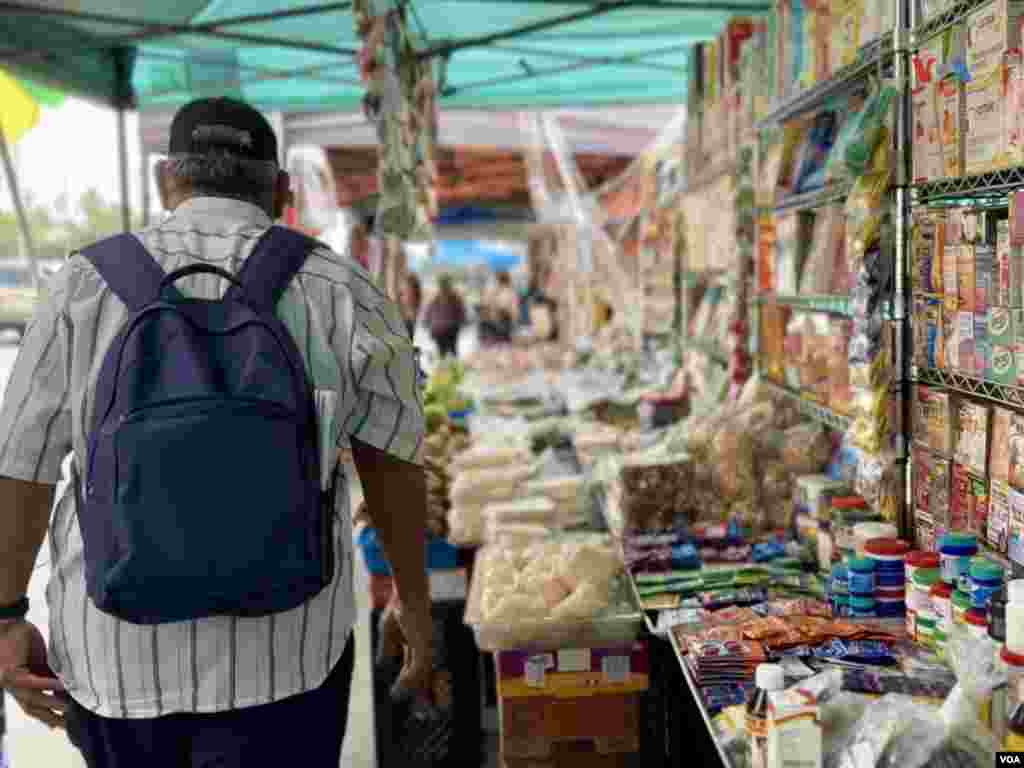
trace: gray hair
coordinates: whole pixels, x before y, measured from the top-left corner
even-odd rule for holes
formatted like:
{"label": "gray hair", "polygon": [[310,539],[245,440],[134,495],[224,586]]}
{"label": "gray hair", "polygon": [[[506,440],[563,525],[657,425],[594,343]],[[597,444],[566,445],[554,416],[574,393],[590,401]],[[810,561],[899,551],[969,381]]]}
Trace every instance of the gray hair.
{"label": "gray hair", "polygon": [[210,194],[235,198],[265,205],[271,194],[279,172],[278,163],[248,159],[225,151],[213,151],[203,154],[176,154],[169,157],[166,166],[169,172],[196,194]]}

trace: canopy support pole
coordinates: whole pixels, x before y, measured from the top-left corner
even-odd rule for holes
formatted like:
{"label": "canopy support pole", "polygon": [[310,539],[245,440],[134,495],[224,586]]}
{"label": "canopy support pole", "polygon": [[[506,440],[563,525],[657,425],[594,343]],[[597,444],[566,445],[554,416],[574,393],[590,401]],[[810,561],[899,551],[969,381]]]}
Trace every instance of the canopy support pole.
{"label": "canopy support pole", "polygon": [[117,110],[117,134],[122,230],[128,233],[131,229],[131,209],[128,162],[127,131],[127,116],[125,105],[130,94],[130,84],[128,80],[127,53],[123,48],[114,52],[117,81],[118,103]]}
{"label": "canopy support pole", "polygon": [[34,285],[38,288],[38,270],[36,266],[36,254],[27,216],[20,193],[17,177],[9,145],[2,131],[0,131],[0,156],[3,166],[23,243],[28,257],[33,262],[32,276]]}

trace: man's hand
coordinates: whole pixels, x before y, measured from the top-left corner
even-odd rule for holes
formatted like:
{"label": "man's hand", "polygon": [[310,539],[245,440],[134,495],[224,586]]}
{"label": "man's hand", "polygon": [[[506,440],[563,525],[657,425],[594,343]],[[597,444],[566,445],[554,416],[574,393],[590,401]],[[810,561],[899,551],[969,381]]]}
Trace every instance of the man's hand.
{"label": "man's hand", "polygon": [[63,684],[55,677],[46,660],[46,648],[42,635],[36,627],[27,621],[0,622],[0,688],[9,692],[28,715],[52,728],[64,728],[64,716],[67,700]]}
{"label": "man's hand", "polygon": [[416,697],[432,700],[433,668],[433,628],[429,602],[422,604],[404,605],[396,598],[392,599],[381,617],[378,663],[395,658],[404,652],[403,665],[398,678],[392,689],[392,696],[397,699]]}

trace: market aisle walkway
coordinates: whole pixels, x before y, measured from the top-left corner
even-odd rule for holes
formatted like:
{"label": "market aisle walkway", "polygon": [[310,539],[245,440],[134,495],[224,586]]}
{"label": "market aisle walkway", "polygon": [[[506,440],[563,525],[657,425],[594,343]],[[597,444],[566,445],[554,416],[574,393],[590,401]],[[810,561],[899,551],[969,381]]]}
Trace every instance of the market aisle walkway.
{"label": "market aisle walkway", "polygon": [[[357,561],[355,584],[358,609],[358,623],[356,629],[357,656],[354,677],[348,734],[341,766],[345,768],[375,768],[375,751],[373,733],[373,708],[370,657],[368,586],[365,568]],[[5,702],[7,721],[6,745],[10,768],[85,768],[85,763],[63,734],[49,731],[45,726],[25,716],[8,695]],[[48,616],[45,604],[45,587],[50,575],[48,563],[48,545],[44,544],[40,565],[34,574],[30,585],[31,619],[46,636],[48,632]],[[17,346],[0,345],[0,399],[17,352]],[[352,493],[358,500],[362,493],[357,489]]]}

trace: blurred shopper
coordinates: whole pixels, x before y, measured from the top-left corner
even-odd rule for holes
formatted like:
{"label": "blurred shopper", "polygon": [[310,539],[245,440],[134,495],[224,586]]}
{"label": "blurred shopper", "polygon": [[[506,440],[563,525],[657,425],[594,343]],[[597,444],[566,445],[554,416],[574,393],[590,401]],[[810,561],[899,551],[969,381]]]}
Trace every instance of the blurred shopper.
{"label": "blurred shopper", "polygon": [[[413,352],[398,307],[382,295],[359,266],[299,233],[272,225],[289,197],[289,176],[277,167],[277,139],[261,113],[238,101],[212,98],[185,105],[172,121],[168,159],[158,165],[158,188],[169,219],[137,234],[113,237],[74,255],[50,284],[22,344],[0,412],[0,682],[32,718],[64,729],[91,768],[234,767],[301,763],[310,768],[338,768],[346,724],[354,655],[352,631],[355,620],[348,483],[338,480],[335,443],[350,445],[375,528],[389,559],[397,590],[386,627],[406,645],[401,691],[429,692],[432,627],[424,557],[426,485],[416,456],[424,433]],[[51,625],[49,653],[37,628],[27,621],[27,586],[48,525],[53,577],[47,591]],[[66,455],[71,454],[69,482],[54,505],[55,490]]]}
{"label": "blurred shopper", "polygon": [[500,270],[495,273],[494,282],[484,294],[481,310],[481,341],[506,342],[510,340],[520,313],[520,300],[512,286],[508,271]]}
{"label": "blurred shopper", "polygon": [[424,317],[424,322],[442,357],[457,355],[457,347],[458,337],[467,320],[465,307],[461,298],[455,290],[450,276],[442,275],[439,280],[437,294],[427,307]]}
{"label": "blurred shopper", "polygon": [[411,337],[415,335],[415,330],[421,310],[422,300],[422,289],[420,281],[416,274],[409,272],[404,279],[399,296],[399,305]]}

